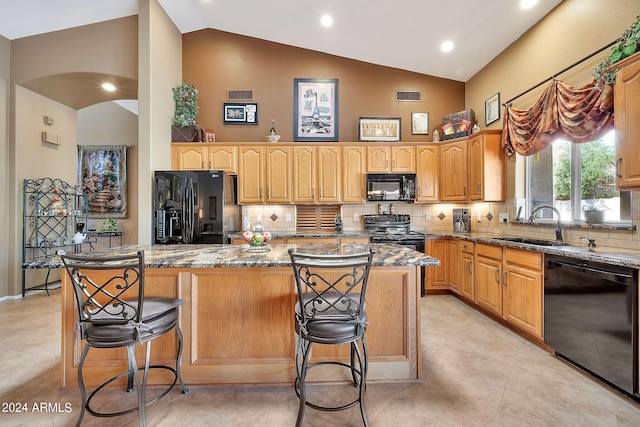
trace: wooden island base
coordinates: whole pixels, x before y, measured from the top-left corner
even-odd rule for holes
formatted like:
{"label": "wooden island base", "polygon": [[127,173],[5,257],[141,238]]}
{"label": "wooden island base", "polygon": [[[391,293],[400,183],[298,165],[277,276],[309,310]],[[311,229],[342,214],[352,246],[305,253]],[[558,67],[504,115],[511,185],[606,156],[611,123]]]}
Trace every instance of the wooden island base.
{"label": "wooden island base", "polygon": [[[270,267],[224,268],[146,268],[145,291],[146,296],[178,297],[187,301],[180,309],[180,323],[184,336],[184,349],[182,357],[182,375],[187,385],[263,385],[292,384],[295,378],[294,358],[296,341],[294,325],[295,286],[291,267]],[[419,307],[420,291],[420,266],[372,266],[367,294],[367,311],[370,321],[366,336],[369,353],[369,381],[413,381],[421,379]],[[63,387],[67,389],[77,388],[77,366],[83,343],[73,331],[76,317],[73,294],[67,275],[63,275],[62,292],[62,343]],[[91,349],[83,370],[87,387],[95,387],[111,375],[124,371],[127,364],[125,349]],[[177,337],[172,333],[153,341],[151,363],[172,365],[176,357]],[[340,346],[314,345],[313,360],[318,361],[336,355],[348,361],[348,344]],[[315,376],[317,381],[347,381],[346,372],[329,373],[322,369],[321,378]],[[171,379],[160,371],[149,377],[150,384],[168,383]],[[137,346],[137,360],[143,360],[142,346]]]}

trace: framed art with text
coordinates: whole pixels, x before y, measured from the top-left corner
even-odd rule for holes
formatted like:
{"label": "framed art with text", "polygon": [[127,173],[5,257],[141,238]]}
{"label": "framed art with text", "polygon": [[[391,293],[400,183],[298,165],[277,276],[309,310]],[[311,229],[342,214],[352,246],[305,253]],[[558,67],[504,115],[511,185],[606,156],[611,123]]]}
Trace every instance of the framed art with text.
{"label": "framed art with text", "polygon": [[429,112],[411,112],[411,135],[430,135],[429,128]]}
{"label": "framed art with text", "polygon": [[368,117],[359,117],[359,141],[382,142],[397,142],[401,140],[401,118],[390,118]]}
{"label": "framed art with text", "polygon": [[498,92],[485,101],[485,125],[488,125],[500,119],[500,93]]}
{"label": "framed art with text", "polygon": [[294,78],[294,141],[338,141],[338,79],[324,79]]}

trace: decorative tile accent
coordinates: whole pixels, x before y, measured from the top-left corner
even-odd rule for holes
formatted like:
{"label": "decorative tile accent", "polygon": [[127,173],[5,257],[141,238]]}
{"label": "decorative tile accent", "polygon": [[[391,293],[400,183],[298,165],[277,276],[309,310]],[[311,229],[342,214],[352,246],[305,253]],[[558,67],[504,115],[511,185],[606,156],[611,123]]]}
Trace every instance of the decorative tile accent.
{"label": "decorative tile accent", "polygon": [[438,215],[438,217],[441,221],[445,219],[443,218],[446,218],[446,215],[442,212]]}
{"label": "decorative tile accent", "polygon": [[274,212],[270,217],[270,218],[274,223],[278,218],[278,217]]}
{"label": "decorative tile accent", "polygon": [[486,216],[486,218],[490,221],[492,220],[494,216],[489,212]]}

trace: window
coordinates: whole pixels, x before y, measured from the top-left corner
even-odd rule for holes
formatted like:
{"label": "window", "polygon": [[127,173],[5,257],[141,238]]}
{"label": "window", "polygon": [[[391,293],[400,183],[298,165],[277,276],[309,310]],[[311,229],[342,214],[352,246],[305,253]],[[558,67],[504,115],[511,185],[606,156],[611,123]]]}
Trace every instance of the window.
{"label": "window", "polygon": [[[545,204],[554,206],[559,210],[563,221],[585,221],[585,211],[598,211],[603,213],[603,220],[608,222],[631,221],[631,197],[628,191],[615,191],[615,151],[614,130],[600,139],[580,144],[576,144],[561,140],[556,141],[546,149],[527,158],[527,173],[528,177],[527,202],[530,212],[537,206]],[[541,218],[551,219],[554,213],[549,210],[541,210],[537,216]]]}

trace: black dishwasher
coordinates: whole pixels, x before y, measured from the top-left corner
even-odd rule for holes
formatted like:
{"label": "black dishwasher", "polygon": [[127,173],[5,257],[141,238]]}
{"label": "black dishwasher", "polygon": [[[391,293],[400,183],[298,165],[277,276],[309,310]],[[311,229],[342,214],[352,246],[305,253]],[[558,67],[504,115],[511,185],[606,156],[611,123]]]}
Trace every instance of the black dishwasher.
{"label": "black dishwasher", "polygon": [[638,297],[637,293],[638,279],[637,269],[552,255],[545,255],[544,286],[544,341],[556,354],[637,400],[640,400],[638,392]]}

